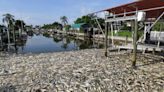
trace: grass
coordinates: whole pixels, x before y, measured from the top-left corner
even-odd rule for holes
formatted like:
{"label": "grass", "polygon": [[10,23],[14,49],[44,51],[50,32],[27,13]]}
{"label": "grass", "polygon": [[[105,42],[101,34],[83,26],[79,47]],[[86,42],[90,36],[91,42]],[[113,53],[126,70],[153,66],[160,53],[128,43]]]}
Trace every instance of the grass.
{"label": "grass", "polygon": [[[132,32],[130,31],[121,31],[115,34],[113,31],[114,36],[119,36],[124,37],[129,36],[127,37],[132,37]],[[138,36],[141,37],[143,33],[143,31],[138,31]],[[111,32],[108,34],[111,35]]]}

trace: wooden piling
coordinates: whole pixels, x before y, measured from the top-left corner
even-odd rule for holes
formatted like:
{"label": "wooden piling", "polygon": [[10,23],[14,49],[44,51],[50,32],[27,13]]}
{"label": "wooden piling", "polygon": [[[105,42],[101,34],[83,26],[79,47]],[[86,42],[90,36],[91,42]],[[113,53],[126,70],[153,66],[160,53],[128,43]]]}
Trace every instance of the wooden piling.
{"label": "wooden piling", "polygon": [[114,33],[113,27],[113,23],[111,23],[111,29],[110,27],[111,31],[111,36],[112,42],[112,46],[114,46],[114,42],[113,35],[114,37],[113,31]]}
{"label": "wooden piling", "polygon": [[1,49],[3,46],[2,36],[0,32],[0,39]]}
{"label": "wooden piling", "polygon": [[136,18],[134,22],[135,26],[134,35],[133,39],[134,37],[133,42],[133,54],[132,67],[134,67],[135,69],[136,65],[137,53],[137,41],[138,27],[138,23],[137,19]]}
{"label": "wooden piling", "polygon": [[108,55],[107,51],[108,47],[108,22],[106,22],[105,25],[105,54],[106,58]]}
{"label": "wooden piling", "polygon": [[153,47],[152,54],[155,55],[155,53],[156,49],[154,48]]}
{"label": "wooden piling", "polygon": [[14,24],[12,27],[13,35],[13,40],[15,46],[16,43],[16,37],[15,33]]}
{"label": "wooden piling", "polygon": [[8,43],[8,49],[9,51],[10,43],[10,35],[9,28],[8,26],[7,31]]}
{"label": "wooden piling", "polygon": [[126,36],[125,43],[126,46],[128,42],[128,36]]}

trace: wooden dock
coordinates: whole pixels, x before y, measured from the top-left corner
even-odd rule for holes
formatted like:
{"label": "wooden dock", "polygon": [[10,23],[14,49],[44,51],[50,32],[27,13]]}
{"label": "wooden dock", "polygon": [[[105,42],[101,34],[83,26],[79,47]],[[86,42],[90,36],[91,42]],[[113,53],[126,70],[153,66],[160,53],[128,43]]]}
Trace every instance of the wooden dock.
{"label": "wooden dock", "polygon": [[[140,44],[137,46],[137,50],[142,51],[156,51],[160,52],[164,51],[164,46],[157,47],[156,45],[144,44]],[[114,46],[119,49],[123,49],[132,50],[133,49],[133,45],[131,44],[127,44],[129,45],[118,46]]]}

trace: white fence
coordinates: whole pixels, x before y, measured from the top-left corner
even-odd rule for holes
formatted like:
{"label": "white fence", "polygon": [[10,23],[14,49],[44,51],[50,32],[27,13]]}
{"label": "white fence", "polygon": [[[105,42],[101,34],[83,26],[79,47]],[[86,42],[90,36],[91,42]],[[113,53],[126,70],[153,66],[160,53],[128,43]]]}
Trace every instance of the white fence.
{"label": "white fence", "polygon": [[164,31],[162,32],[155,31],[151,31],[150,39],[154,41],[158,41],[158,40],[162,42],[164,42]]}

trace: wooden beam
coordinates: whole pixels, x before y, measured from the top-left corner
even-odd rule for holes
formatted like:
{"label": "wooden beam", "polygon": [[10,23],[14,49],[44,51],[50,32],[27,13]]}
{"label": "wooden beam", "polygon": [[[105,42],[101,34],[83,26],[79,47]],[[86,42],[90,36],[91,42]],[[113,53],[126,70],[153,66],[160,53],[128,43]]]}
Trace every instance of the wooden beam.
{"label": "wooden beam", "polygon": [[129,16],[119,17],[107,19],[106,20],[105,22],[114,22],[121,21],[132,20],[136,20],[137,19],[136,15],[134,16]]}

